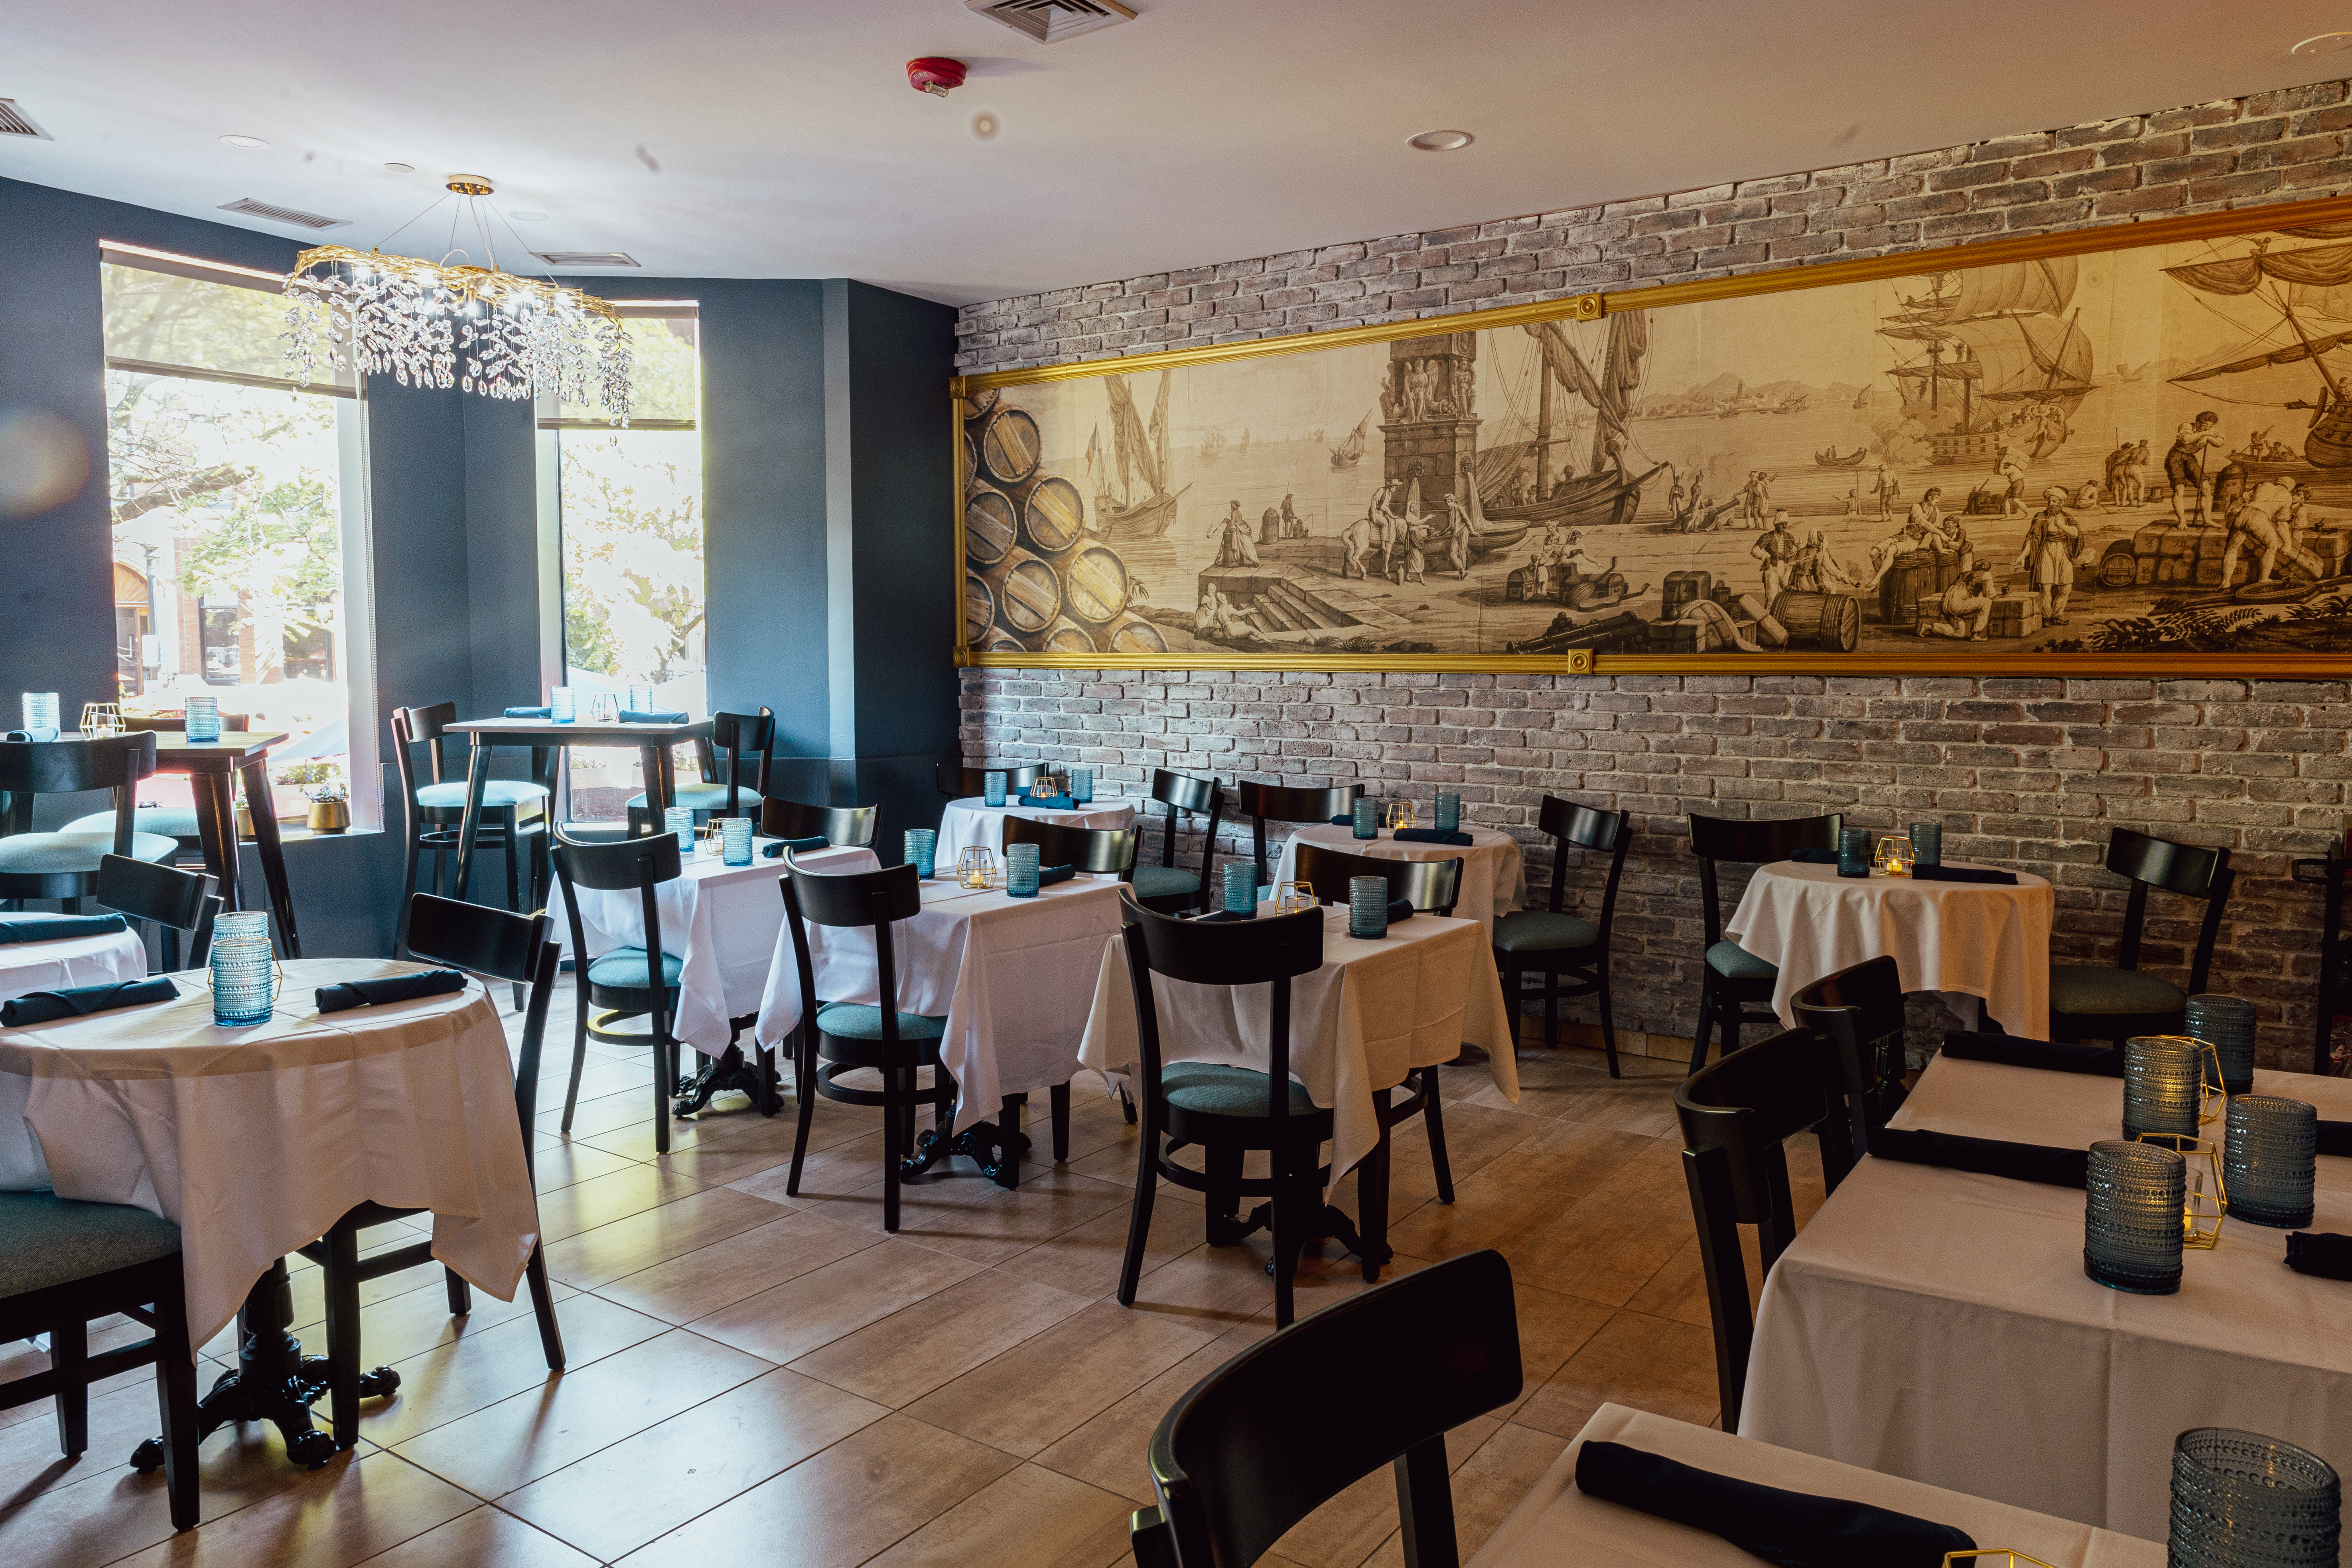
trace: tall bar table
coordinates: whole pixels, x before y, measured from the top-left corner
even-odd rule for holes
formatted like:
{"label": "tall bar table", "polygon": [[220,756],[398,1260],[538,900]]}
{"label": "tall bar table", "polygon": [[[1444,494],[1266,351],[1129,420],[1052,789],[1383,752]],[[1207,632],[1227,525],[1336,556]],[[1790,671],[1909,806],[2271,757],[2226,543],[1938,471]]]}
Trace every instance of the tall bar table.
{"label": "tall bar table", "polygon": [[189,776],[205,868],[216,879],[226,910],[246,909],[242,900],[235,795],[236,783],[241,778],[270,904],[277,921],[283,957],[299,958],[301,952],[267,766],[269,749],[288,740],[287,734],[225,731],[215,742],[192,742],[183,731],[156,731],[157,773]]}
{"label": "tall bar table", "polygon": [[[712,723],[708,720],[677,723],[561,722],[541,719],[503,718],[461,721],[446,725],[446,732],[468,736],[470,746],[467,797],[461,823],[456,888],[459,900],[467,896],[491,753],[499,745],[527,746],[534,750],[534,774],[541,773],[541,759],[572,747],[635,748],[639,752],[648,806],[658,815],[674,802],[676,793],[670,749],[680,742],[709,739]],[[544,781],[553,784],[552,765],[544,768]],[[550,824],[554,820],[551,795]]]}

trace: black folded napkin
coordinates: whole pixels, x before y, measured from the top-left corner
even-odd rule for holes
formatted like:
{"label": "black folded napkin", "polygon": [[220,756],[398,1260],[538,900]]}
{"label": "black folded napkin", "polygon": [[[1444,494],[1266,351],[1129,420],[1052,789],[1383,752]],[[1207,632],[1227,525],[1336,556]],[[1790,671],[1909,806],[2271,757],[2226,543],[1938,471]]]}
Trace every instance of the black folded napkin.
{"label": "black folded napkin", "polygon": [[1915,879],[2012,886],[2020,886],[2016,874],[2011,871],[1947,865],[1915,865],[1911,873]]}
{"label": "black folded napkin", "polygon": [[446,969],[321,986],[316,992],[317,1011],[323,1014],[362,1006],[404,1001],[462,992],[467,986],[467,977],[458,971]]}
{"label": "black folded napkin", "polygon": [[1066,795],[1037,796],[1024,795],[1020,799],[1020,804],[1031,807],[1066,811],[1076,810],[1076,805],[1073,797]]}
{"label": "black folded napkin", "polygon": [[2336,1157],[2352,1157],[2352,1123],[2339,1121],[2319,1120],[2316,1124],[2315,1153]]}
{"label": "black folded napkin", "polygon": [[11,742],[55,742],[58,737],[59,731],[52,726],[32,729],[22,729],[8,731],[5,736],[5,740]]}
{"label": "black folded napkin", "polygon": [[1791,861],[1803,864],[1835,865],[1838,861],[1838,855],[1834,850],[1810,847],[1794,849],[1789,858]]}
{"label": "black folded napkin", "polygon": [[1929,1131],[1881,1128],[1868,1133],[1868,1153],[1877,1157],[2079,1190],[2086,1182],[2087,1151],[1976,1138]]}
{"label": "black folded napkin", "polygon": [[1399,828],[1392,836],[1396,841],[1455,846],[1470,846],[1475,841],[1468,833],[1457,831],[1441,832],[1433,828]]}
{"label": "black folded napkin", "polygon": [[1329,819],[1329,826],[1352,826],[1353,823],[1352,814],[1336,816]]}
{"label": "black folded napkin", "polygon": [[828,841],[822,835],[803,837],[782,840],[764,846],[761,850],[762,858],[780,858],[789,850],[796,854],[809,852],[828,847]]}
{"label": "black folded napkin", "polygon": [[1076,874],[1076,865],[1066,864],[1051,867],[1041,867],[1038,873],[1038,886],[1042,888],[1072,879]]}
{"label": "black folded napkin", "polygon": [[690,716],[686,712],[675,710],[621,710],[618,715],[618,721],[625,723],[677,724],[688,722]]}
{"label": "black folded napkin", "polygon": [[547,706],[530,707],[505,707],[502,716],[506,718],[551,720],[551,708]]}
{"label": "black folded napkin", "polygon": [[2352,1237],[2332,1233],[2297,1232],[2289,1233],[2284,1261],[2287,1267],[2300,1273],[2339,1280],[2352,1280]]}
{"label": "black folded napkin", "polygon": [[175,999],[179,994],[173,982],[161,976],[140,981],[105,984],[31,993],[0,1004],[0,1026],[17,1027],[89,1015],[106,1010]]}
{"label": "black folded napkin", "polygon": [[1390,925],[1394,925],[1412,918],[1416,911],[1409,899],[1400,899],[1390,901],[1386,917]]}
{"label": "black folded napkin", "polygon": [[64,916],[41,919],[0,920],[0,945],[84,938],[126,931],[128,923],[118,914],[97,916]]}
{"label": "black folded napkin", "polygon": [[1780,1568],[1937,1568],[1946,1553],[1976,1550],[1973,1540],[1954,1527],[1858,1502],[1776,1489],[1723,1476],[1624,1445],[1588,1440],[1579,1453],[1575,1479],[1579,1491],[1712,1533]]}
{"label": "black folded napkin", "polygon": [[2123,1052],[2109,1047],[2031,1040],[2002,1035],[1954,1031],[1945,1034],[1941,1054],[1953,1058],[2087,1075],[2122,1078]]}
{"label": "black folded napkin", "polygon": [[1219,910],[1195,918],[1202,922],[1216,922],[1247,921],[1255,918],[1255,910],[1245,912]]}

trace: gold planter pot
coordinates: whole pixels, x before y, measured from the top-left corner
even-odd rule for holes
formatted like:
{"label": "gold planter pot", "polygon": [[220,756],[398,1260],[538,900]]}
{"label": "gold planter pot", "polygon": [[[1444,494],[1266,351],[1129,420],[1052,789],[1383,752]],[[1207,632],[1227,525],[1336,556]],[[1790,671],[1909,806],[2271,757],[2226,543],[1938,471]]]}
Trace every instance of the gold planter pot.
{"label": "gold planter pot", "polygon": [[307,826],[313,833],[331,834],[346,832],[351,821],[347,800],[341,799],[311,801],[308,809]]}

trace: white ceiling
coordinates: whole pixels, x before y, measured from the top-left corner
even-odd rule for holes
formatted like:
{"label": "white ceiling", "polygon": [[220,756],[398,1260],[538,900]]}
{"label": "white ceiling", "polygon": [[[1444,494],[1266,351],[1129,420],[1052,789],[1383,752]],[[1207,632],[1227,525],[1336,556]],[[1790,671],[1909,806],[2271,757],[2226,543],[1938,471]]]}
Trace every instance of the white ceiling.
{"label": "white ceiling", "polygon": [[[428,205],[449,171],[491,175],[503,205],[550,215],[519,230],[536,249],[626,250],[657,276],[855,277],[953,303],[1872,158],[2352,74],[2352,54],[2292,58],[2290,44],[2352,22],[2340,0],[1134,0],[1139,21],[1050,47],[1037,45],[947,0],[415,0],[373,5],[289,0],[0,0],[0,83],[56,140],[0,139],[0,174],[299,237],[304,233],[215,211],[245,196],[352,220],[331,239],[366,247]],[[902,62],[919,54],[964,58],[972,80],[944,100],[910,90]],[[1437,155],[1407,149],[1405,137],[1438,126],[1475,132],[1473,148]],[[439,235],[411,228],[392,248],[438,253]],[[982,109],[1002,117],[1001,133],[983,142],[968,127]],[[268,151],[236,151],[216,140],[232,132],[267,138]]]}

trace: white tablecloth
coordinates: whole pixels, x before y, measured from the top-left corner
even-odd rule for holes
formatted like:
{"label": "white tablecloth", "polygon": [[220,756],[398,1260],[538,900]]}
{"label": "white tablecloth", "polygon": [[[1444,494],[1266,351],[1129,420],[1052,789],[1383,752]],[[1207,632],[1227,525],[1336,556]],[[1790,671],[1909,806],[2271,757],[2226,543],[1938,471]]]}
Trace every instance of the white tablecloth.
{"label": "white tablecloth", "polygon": [[2049,944],[2055,893],[2045,879],[2019,870],[2017,887],[1897,878],[1876,873],[1866,879],[1842,879],[1833,865],[1780,862],[1759,868],[1724,931],[1746,951],[1780,967],[1772,1005],[1785,1025],[1793,1025],[1790,997],[1817,980],[1877,956],[1895,956],[1904,990],[1955,993],[1980,999],[2011,1034],[2047,1039]]}
{"label": "white tablecloth", "polygon": [[434,1211],[434,1255],[478,1287],[510,1300],[539,1230],[504,1032],[485,989],[319,1016],[312,993],[322,984],[414,971],[425,966],[373,960],[287,960],[278,1006],[268,1023],[242,1029],[216,1026],[201,973],[174,974],[180,999],[0,1033],[0,1189],[54,1188],[61,1197],[139,1205],[182,1226],[192,1342],[202,1345],[233,1317],[250,1286],[279,1258],[318,1237],[361,1201]]}
{"label": "white tablecloth", "polygon": [[1009,815],[1043,822],[1089,829],[1122,830],[1134,826],[1139,803],[1120,796],[1099,797],[1076,809],[1066,811],[1019,805],[1017,795],[1009,795],[1006,807],[989,807],[982,796],[953,800],[943,809],[935,852],[935,868],[942,873],[950,872],[962,847],[983,845],[993,852],[1001,868],[1004,846],[1003,818]]}
{"label": "white tablecloth", "polygon": [[[2151,1298],[2109,1290],[2083,1275],[2084,1195],[2074,1190],[1874,1159],[1864,1160],[1800,1234],[1769,1279],[1759,1307],[1741,1426],[1742,1435],[2155,1540],[2165,1536],[2170,1447],[2178,1432],[2202,1425],[2245,1428],[2308,1447],[2342,1470],[2352,1466],[2352,1284],[2305,1277],[2283,1267],[2285,1232],[2226,1219],[2216,1248],[2187,1251],[2181,1292]],[[1893,1124],[2072,1148],[2120,1136],[2120,1080],[1937,1058]],[[2352,1118],[2352,1081],[2258,1070],[2255,1092],[2306,1100],[2329,1119]],[[2352,1160],[2320,1159],[2315,1231],[2352,1232]]]}
{"label": "white tablecloth", "polygon": [[1328,824],[1303,826],[1284,843],[1276,877],[1277,883],[1296,879],[1297,846],[1303,841],[1375,858],[1410,860],[1440,860],[1460,857],[1465,861],[1456,917],[1476,920],[1492,938],[1495,919],[1524,905],[1526,894],[1525,858],[1517,840],[1496,829],[1465,826],[1474,842],[1468,847],[1397,841],[1387,828],[1375,840],[1356,840],[1351,828]]}
{"label": "white tablecloth", "polygon": [[[680,1000],[672,1033],[706,1055],[721,1055],[732,1039],[730,1020],[757,1013],[785,921],[780,886],[784,862],[758,853],[773,839],[756,839],[750,867],[727,867],[719,855],[688,855],[683,861],[685,876],[656,889],[665,952],[680,955]],[[592,958],[622,946],[644,946],[641,892],[583,889],[580,901],[583,933]],[[878,858],[869,847],[836,847],[798,854],[795,861],[804,868],[835,874],[878,869]],[[561,881],[551,889],[549,909],[557,942],[570,954],[570,925]]]}
{"label": "white tablecloth", "polygon": [[[1514,1102],[1519,1097],[1512,1037],[1490,943],[1477,922],[1421,914],[1391,926],[1386,938],[1361,941],[1348,935],[1346,908],[1324,907],[1324,963],[1292,983],[1289,1072],[1319,1108],[1334,1110],[1333,1179],[1377,1148],[1379,1130],[1373,1094],[1401,1083],[1410,1069],[1454,1060],[1465,1041],[1487,1052],[1494,1083]],[[1154,994],[1164,1058],[1212,1061],[1265,1070],[1269,1050],[1270,986],[1207,986],[1155,976]],[[1140,1057],[1124,938],[1100,944],[1097,977],[1079,1059],[1105,1073],[1128,1070]],[[1261,918],[1273,918],[1270,901],[1260,906]]]}
{"label": "white tablecloth", "polygon": [[[135,929],[121,932],[58,941],[0,944],[0,1000],[12,999],[32,992],[142,979],[147,974],[146,947]],[[26,915],[7,915],[10,920],[30,919]]]}
{"label": "white tablecloth", "polygon": [[[1078,1043],[1094,994],[1094,963],[1107,936],[1119,929],[1119,884],[1110,878],[1079,877],[1018,900],[999,889],[973,892],[938,878],[922,884],[924,910],[891,928],[899,1012],[946,1018],[940,1059],[959,1087],[956,1131],[995,1116],[1005,1095],[1038,1090],[1070,1080],[1078,1064]],[[872,928],[809,927],[813,976],[822,1002],[880,1004]],[[791,931],[786,925],[775,942],[756,1028],[761,1045],[776,1046],[798,1027],[805,1011]]]}
{"label": "white tablecloth", "polygon": [[1751,1568],[1759,1561],[1718,1536],[1580,1493],[1573,1483],[1577,1458],[1585,1441],[1616,1442],[1726,1476],[1772,1487],[1862,1502],[1954,1526],[1986,1549],[2013,1549],[2064,1568],[2163,1568],[2165,1546],[2000,1503],[1862,1469],[1606,1403],[1589,1420],[1561,1457],[1470,1561],[1469,1568]]}

